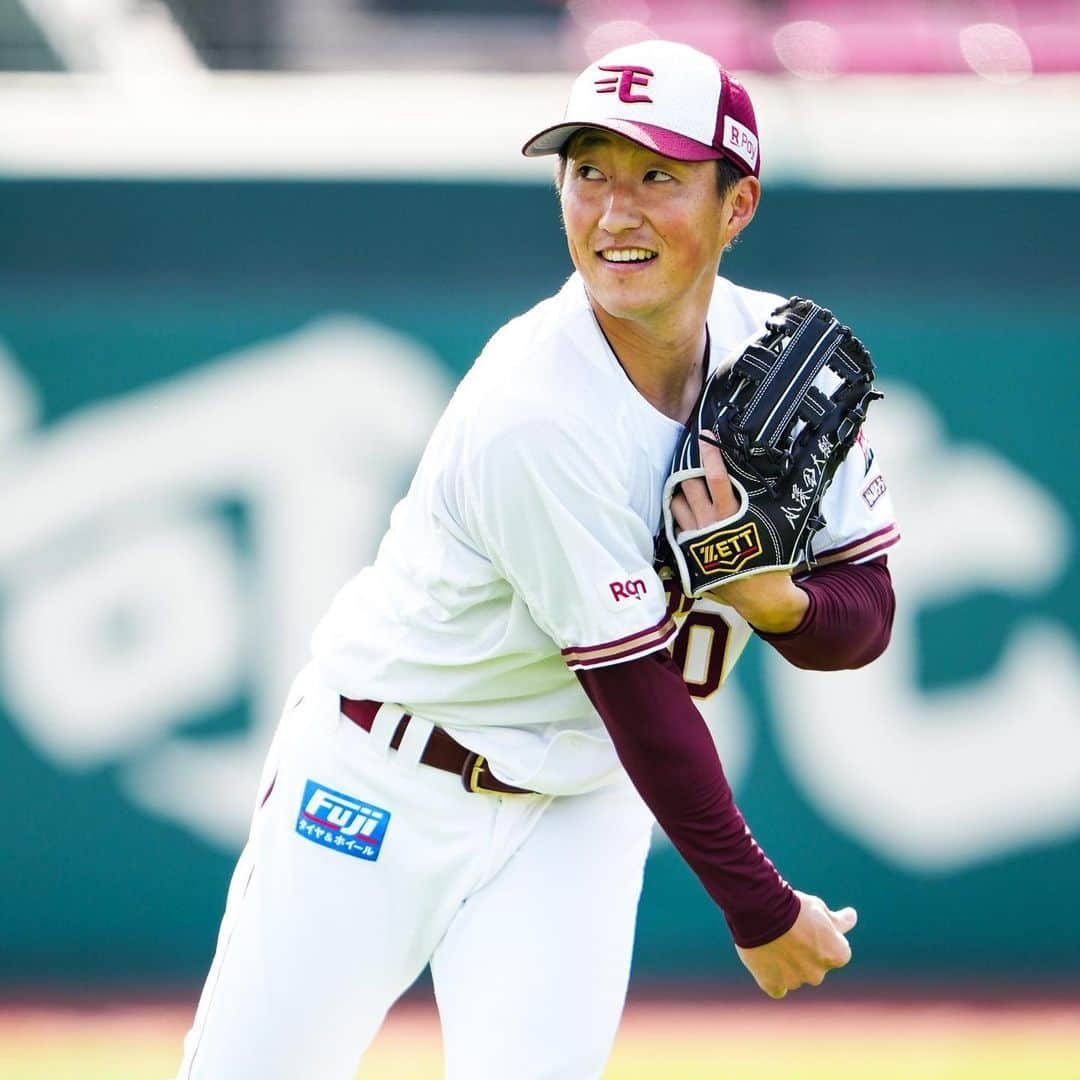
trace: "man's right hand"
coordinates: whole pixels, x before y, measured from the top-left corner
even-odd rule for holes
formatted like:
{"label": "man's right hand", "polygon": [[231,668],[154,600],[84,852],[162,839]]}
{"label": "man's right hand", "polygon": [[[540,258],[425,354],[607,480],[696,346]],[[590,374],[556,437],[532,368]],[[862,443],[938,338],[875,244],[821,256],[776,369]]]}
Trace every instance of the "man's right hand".
{"label": "man's right hand", "polygon": [[774,998],[780,998],[804,985],[819,986],[829,971],[846,965],[851,957],[851,948],[845,936],[857,923],[857,912],[849,906],[833,913],[818,897],[795,891],[801,903],[801,910],[795,922],[787,932],[765,945],[746,949],[735,946],[739,957],[764,992]]}

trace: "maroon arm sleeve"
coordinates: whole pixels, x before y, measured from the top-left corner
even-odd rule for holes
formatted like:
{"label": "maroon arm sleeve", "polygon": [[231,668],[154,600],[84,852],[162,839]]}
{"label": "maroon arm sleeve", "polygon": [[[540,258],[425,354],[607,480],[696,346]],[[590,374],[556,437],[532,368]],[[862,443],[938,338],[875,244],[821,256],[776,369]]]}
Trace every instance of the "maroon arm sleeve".
{"label": "maroon arm sleeve", "polygon": [[702,882],[708,893],[722,907],[736,944],[746,948],[765,944],[789,930],[799,913],[799,900],[754,840],[734,800],[709,731],[691,699],[680,672],[665,649],[645,657],[607,667],[577,671],[578,678],[607,727],[624,768],[671,841]]}
{"label": "maroon arm sleeve", "polygon": [[861,667],[880,656],[889,642],[895,607],[895,598],[885,556],[867,563],[834,565],[815,570],[795,581],[809,596],[810,604],[799,626],[790,632],[776,634],[755,632],[796,667],[814,670],[836,670]]}

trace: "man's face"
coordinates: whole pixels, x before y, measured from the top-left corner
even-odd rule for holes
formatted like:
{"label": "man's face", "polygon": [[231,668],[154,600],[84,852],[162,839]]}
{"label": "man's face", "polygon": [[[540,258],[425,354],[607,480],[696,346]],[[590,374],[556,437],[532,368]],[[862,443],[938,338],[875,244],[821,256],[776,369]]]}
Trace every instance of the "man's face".
{"label": "man's face", "polygon": [[571,139],[560,191],[565,229],[572,261],[581,274],[592,300],[615,318],[655,324],[658,329],[683,310],[699,309],[708,303],[721,254],[727,244],[751,216],[732,214],[743,181],[722,199],[717,193],[715,162],[682,162],[667,158],[613,134],[590,129]]}

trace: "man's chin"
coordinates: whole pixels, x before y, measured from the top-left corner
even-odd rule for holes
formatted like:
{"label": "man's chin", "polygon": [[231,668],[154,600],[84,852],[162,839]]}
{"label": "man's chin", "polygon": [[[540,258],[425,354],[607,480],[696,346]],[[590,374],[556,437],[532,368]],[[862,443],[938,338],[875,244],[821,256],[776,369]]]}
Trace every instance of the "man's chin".
{"label": "man's chin", "polygon": [[628,290],[613,290],[609,288],[590,289],[587,283],[587,288],[594,305],[599,307],[611,318],[634,321],[646,317],[657,308],[657,299],[654,295],[640,296],[630,295]]}

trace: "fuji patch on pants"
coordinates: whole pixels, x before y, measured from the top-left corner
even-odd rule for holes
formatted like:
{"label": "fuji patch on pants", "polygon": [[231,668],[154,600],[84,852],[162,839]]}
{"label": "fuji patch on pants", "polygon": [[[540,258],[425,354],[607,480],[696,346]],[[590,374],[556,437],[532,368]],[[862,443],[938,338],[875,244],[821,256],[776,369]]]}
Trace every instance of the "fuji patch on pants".
{"label": "fuji patch on pants", "polygon": [[377,860],[391,815],[389,811],[342,793],[309,779],[306,784],[294,830],[304,838],[340,853],[371,861]]}

